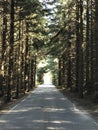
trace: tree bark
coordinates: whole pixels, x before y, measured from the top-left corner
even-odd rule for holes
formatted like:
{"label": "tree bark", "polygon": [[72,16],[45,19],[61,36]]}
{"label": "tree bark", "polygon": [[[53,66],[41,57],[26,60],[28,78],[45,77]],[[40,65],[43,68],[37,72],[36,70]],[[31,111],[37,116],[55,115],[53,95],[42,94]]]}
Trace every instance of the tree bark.
{"label": "tree bark", "polygon": [[95,0],[95,80],[94,78],[95,84],[97,82],[98,84],[98,0]]}
{"label": "tree bark", "polygon": [[10,27],[10,41],[9,54],[9,60],[8,73],[8,79],[7,92],[7,101],[11,101],[11,86],[12,76],[12,72],[13,68],[12,70],[13,66],[13,53],[14,39],[14,0],[11,0],[11,7],[10,20],[11,20]]}

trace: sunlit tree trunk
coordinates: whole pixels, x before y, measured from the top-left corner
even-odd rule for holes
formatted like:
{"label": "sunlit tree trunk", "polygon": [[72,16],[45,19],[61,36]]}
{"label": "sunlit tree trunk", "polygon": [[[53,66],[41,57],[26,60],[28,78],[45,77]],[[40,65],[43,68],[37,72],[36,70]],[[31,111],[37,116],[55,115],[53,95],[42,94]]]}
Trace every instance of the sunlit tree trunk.
{"label": "sunlit tree trunk", "polygon": [[6,46],[6,41],[7,27],[7,22],[6,9],[7,8],[6,5],[7,7],[6,2],[5,0],[3,3],[3,23],[2,27],[3,25],[2,36],[2,47],[1,60],[2,61],[0,66],[1,66],[2,75],[0,77],[1,81],[0,82],[0,95],[4,94],[3,93],[4,87],[4,83],[5,73],[4,75],[5,71],[5,62],[6,64],[5,57],[6,48],[7,44]]}
{"label": "sunlit tree trunk", "polygon": [[11,7],[10,20],[11,20],[10,27],[10,41],[9,54],[9,60],[8,73],[8,77],[9,75],[8,80],[7,93],[7,101],[10,101],[11,99],[11,90],[12,76],[12,72],[13,68],[12,70],[13,66],[13,53],[14,39],[14,0],[10,0],[12,1],[9,3],[11,3]]}
{"label": "sunlit tree trunk", "polygon": [[16,57],[17,61],[16,59],[17,69],[17,71],[16,74],[17,72],[16,83],[17,81],[16,86],[16,93],[15,97],[18,98],[19,97],[20,89],[22,86],[22,65],[21,64],[23,63],[21,63],[23,59],[22,60],[21,54],[22,56],[22,52],[21,41],[20,43],[21,39],[21,20],[19,20],[18,22],[19,26],[18,24],[19,28],[18,26],[19,30],[18,34],[19,40],[19,42],[17,46],[17,51],[16,49],[17,53],[16,51],[17,55],[17,59]]}

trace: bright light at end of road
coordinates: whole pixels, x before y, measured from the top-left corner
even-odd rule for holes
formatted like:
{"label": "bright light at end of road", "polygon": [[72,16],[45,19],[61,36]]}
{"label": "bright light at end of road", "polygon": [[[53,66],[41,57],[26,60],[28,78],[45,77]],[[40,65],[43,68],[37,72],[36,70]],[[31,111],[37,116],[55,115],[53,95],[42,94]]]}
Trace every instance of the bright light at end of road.
{"label": "bright light at end of road", "polygon": [[44,84],[52,84],[52,76],[51,72],[47,72],[49,73],[45,73],[43,78],[44,80]]}

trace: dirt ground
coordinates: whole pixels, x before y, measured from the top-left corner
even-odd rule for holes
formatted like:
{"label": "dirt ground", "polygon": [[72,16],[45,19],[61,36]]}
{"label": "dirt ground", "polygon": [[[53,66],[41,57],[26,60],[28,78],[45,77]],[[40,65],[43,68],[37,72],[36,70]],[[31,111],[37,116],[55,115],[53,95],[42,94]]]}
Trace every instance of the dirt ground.
{"label": "dirt ground", "polygon": [[88,112],[88,114],[89,112],[91,116],[98,122],[98,102],[94,102],[89,96],[87,98],[87,96],[82,99],[78,98],[78,96],[74,93],[70,92],[67,90],[61,89],[63,90],[60,90],[63,94],[67,96],[67,98],[71,100],[79,109],[83,111],[84,110]]}

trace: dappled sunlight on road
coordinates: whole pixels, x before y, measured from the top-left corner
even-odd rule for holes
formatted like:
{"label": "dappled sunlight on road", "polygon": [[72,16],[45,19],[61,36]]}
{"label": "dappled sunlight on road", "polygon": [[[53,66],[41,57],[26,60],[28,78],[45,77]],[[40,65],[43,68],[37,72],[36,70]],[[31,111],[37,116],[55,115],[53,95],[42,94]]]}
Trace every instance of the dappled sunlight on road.
{"label": "dappled sunlight on road", "polygon": [[42,130],[98,130],[98,126],[96,122],[90,117],[88,113],[84,112],[82,112],[78,109],[77,109],[75,105],[73,104],[56,89],[55,86],[52,85],[51,87],[44,87],[47,85],[41,85],[30,94],[27,98],[23,100],[15,106],[8,111],[4,116],[1,116],[0,121],[0,130]]}

